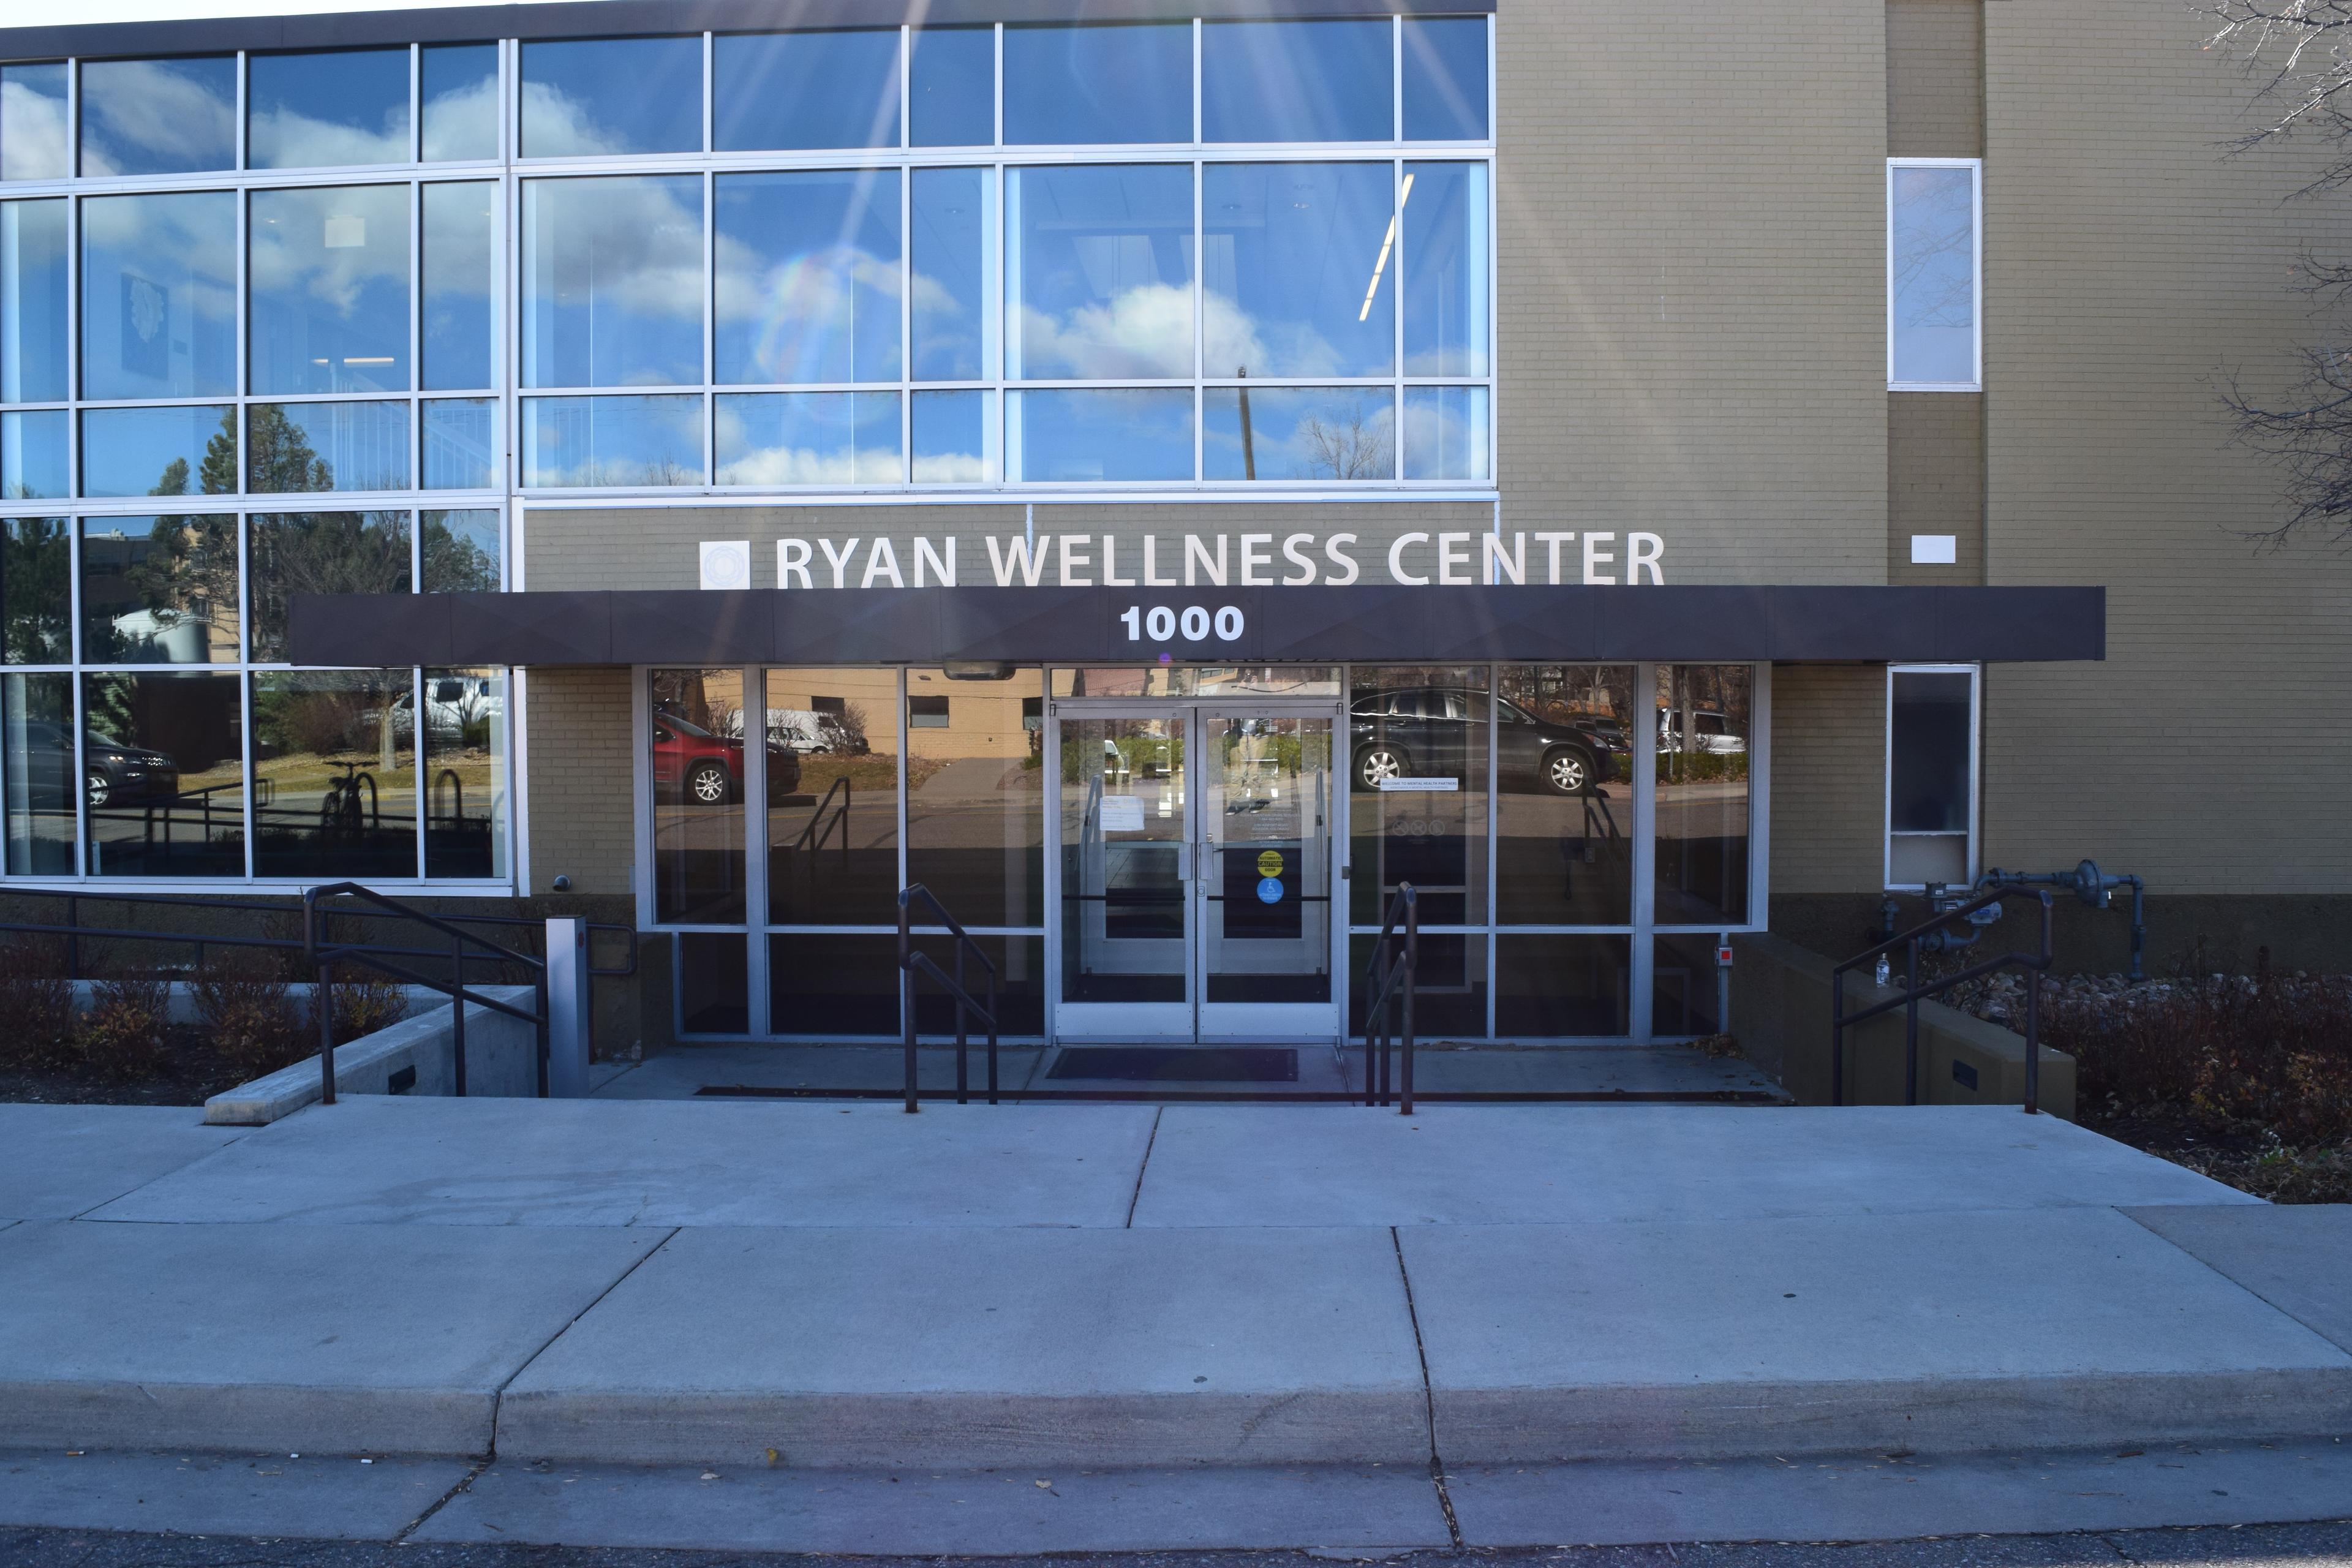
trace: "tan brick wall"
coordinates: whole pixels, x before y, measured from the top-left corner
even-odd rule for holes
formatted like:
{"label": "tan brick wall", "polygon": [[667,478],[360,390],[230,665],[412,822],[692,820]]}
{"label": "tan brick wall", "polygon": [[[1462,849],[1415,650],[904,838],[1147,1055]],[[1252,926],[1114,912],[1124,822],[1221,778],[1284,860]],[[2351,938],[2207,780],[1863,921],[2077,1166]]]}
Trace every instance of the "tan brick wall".
{"label": "tan brick wall", "polygon": [[2294,350],[2319,331],[2307,300],[2289,289],[2299,249],[2344,250],[2346,198],[2292,201],[2318,152],[2223,158],[2222,143],[2248,128],[2249,79],[2228,59],[2200,48],[2205,25],[2187,7],[2134,0],[2003,0],[1987,8],[1990,128],[1987,188],[1990,570],[1995,584],[2102,583],[2109,585],[2108,660],[2099,665],[1995,667],[1988,679],[1987,860],[2042,869],[2091,855],[2109,868],[2142,872],[2159,894],[2338,892],[2352,887],[2352,836],[2343,831],[2340,781],[2352,773],[2352,729],[2342,721],[2352,658],[2352,554],[2316,542],[2263,554],[2242,537],[2280,519],[2278,468],[2225,445],[2228,423],[2218,401],[2232,373],[2264,394],[2288,384]]}
{"label": "tan brick wall", "polygon": [[[1898,584],[1974,584],[1984,581],[1984,396],[1978,393],[1889,393],[1888,400],[1888,581]],[[1957,561],[1951,565],[1912,565],[1911,536],[1916,533],[1955,535]]]}
{"label": "tan brick wall", "polygon": [[1881,885],[1885,671],[1882,666],[1781,665],[1772,670],[1772,704],[1770,889],[1774,897],[1878,889]]}
{"label": "tan brick wall", "polygon": [[1885,416],[1884,327],[1885,0],[1710,0],[1667,14],[1650,0],[1502,0],[1498,26],[1499,438],[1506,528],[1648,529],[1664,535],[1670,582],[1876,583],[1885,581]]}
{"label": "tan brick wall", "polygon": [[558,874],[570,877],[572,893],[622,895],[632,891],[633,834],[629,670],[625,668],[547,667],[530,669],[525,677],[531,884],[524,892],[545,892]]}
{"label": "tan brick wall", "polygon": [[1981,157],[1984,143],[1983,69],[1984,0],[1887,0],[1885,10],[1887,130],[1888,157]]}

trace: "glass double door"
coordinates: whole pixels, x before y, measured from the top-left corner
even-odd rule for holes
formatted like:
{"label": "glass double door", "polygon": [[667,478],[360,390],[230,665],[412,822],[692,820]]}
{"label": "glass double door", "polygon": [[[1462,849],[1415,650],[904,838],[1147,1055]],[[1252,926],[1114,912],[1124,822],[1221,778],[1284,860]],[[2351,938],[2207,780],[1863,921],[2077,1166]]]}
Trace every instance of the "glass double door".
{"label": "glass double door", "polygon": [[1332,905],[1335,798],[1331,763],[1337,709],[1244,704],[1079,705],[1063,701],[1054,715],[1059,771],[1055,1036],[1065,1039],[1160,1040],[1335,1038],[1339,1032]]}

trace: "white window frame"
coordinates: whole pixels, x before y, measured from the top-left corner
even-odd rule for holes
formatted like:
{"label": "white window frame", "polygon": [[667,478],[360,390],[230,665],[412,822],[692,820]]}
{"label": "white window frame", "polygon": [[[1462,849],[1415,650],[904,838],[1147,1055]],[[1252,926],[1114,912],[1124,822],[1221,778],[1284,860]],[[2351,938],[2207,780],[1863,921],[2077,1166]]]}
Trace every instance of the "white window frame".
{"label": "white window frame", "polygon": [[1925,883],[1895,881],[1892,870],[1892,847],[1895,837],[1954,837],[1950,834],[1894,829],[1892,792],[1894,689],[1897,674],[1965,674],[1970,677],[1966,870],[1971,887],[1980,873],[1983,666],[1975,664],[1907,663],[1887,665],[1883,703],[1882,850],[1882,888],[1887,891],[1923,892]]}
{"label": "white window frame", "polygon": [[[1890,392],[1981,392],[1984,388],[1983,341],[1986,294],[1983,262],[1983,158],[1890,158],[1886,161],[1885,232],[1885,323],[1887,385]],[[1915,168],[1966,169],[1971,172],[1971,271],[1973,292],[1972,378],[1958,382],[1919,382],[1898,380],[1895,372],[1895,188],[1897,171]]]}

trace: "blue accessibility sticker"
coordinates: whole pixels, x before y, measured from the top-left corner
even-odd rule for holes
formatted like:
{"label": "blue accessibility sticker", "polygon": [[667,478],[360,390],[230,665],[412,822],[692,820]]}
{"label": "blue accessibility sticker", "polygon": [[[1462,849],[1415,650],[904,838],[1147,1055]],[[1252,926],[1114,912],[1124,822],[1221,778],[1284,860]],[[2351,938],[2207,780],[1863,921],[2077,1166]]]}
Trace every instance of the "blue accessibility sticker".
{"label": "blue accessibility sticker", "polygon": [[1283,884],[1278,878],[1268,877],[1261,879],[1256,888],[1257,896],[1263,903],[1271,905],[1280,901],[1284,893]]}

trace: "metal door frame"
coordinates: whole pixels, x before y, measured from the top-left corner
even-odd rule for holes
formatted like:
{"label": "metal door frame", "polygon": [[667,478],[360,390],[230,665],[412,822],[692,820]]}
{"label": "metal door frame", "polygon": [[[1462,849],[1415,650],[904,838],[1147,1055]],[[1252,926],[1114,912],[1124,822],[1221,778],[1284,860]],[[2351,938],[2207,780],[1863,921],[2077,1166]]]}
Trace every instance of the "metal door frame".
{"label": "metal door frame", "polygon": [[[1347,705],[1343,697],[1290,699],[1239,694],[1223,700],[1213,695],[1162,698],[1046,698],[1045,710],[1047,852],[1045,858],[1046,1038],[1056,1043],[1086,1041],[1199,1045],[1242,1039],[1324,1044],[1341,1038],[1346,1003],[1347,921],[1343,917],[1347,858],[1345,776],[1339,759],[1346,736]],[[1328,1016],[1306,1032],[1282,1033],[1278,1027],[1249,1028],[1238,1010],[1278,1007],[1323,1012],[1314,1004],[1219,1004],[1233,1013],[1210,1022],[1235,1026],[1204,1029],[1205,911],[1202,851],[1205,837],[1201,812],[1205,714],[1220,717],[1322,718],[1332,725],[1331,804],[1327,821],[1331,886],[1328,931],[1332,992]],[[1063,802],[1059,765],[1064,719],[1180,719],[1185,741],[1184,838],[1186,1026],[1172,1028],[1171,1004],[1067,1003],[1063,999],[1064,919],[1062,897]],[[1265,1020],[1271,1026],[1301,1022],[1278,1016]],[[1133,1026],[1118,1023],[1121,1012],[1137,1020]]]}

